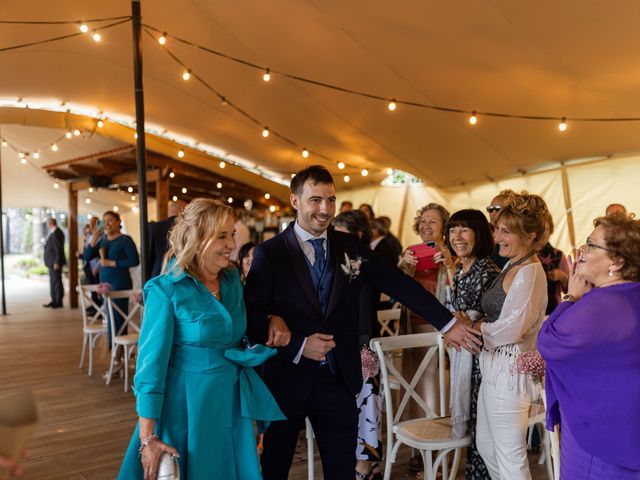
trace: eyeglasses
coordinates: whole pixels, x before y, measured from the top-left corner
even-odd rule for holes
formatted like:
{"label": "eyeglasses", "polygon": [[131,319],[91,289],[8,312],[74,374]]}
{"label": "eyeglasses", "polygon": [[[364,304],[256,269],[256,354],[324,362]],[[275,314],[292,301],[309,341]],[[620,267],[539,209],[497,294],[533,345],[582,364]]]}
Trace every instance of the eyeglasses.
{"label": "eyeglasses", "polygon": [[497,212],[498,211],[502,208],[500,205],[490,205],[486,207],[486,211],[489,213],[491,213],[495,211]]}
{"label": "eyeglasses", "polygon": [[605,247],[596,244],[592,242],[590,238],[587,238],[586,242],[585,243],[585,251],[590,251],[594,249],[600,249],[605,251],[609,251],[609,249]]}

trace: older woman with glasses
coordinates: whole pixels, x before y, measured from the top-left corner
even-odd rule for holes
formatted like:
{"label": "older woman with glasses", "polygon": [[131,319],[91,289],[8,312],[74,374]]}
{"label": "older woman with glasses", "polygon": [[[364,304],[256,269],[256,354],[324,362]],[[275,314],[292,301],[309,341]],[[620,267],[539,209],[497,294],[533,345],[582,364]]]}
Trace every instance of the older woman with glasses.
{"label": "older woman with glasses", "polygon": [[640,479],[640,376],[640,221],[623,214],[612,214],[594,220],[595,228],[578,252],[577,262],[571,264],[568,291],[562,302],[543,325],[538,338],[538,349],[546,361],[547,428],[561,423],[561,479]]}

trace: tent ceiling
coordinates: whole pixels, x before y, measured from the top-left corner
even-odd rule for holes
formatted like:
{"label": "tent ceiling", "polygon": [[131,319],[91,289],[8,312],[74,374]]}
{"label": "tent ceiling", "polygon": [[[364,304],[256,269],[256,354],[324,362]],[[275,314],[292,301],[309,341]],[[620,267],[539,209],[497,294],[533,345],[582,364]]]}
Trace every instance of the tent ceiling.
{"label": "tent ceiling", "polygon": [[[279,70],[384,96],[473,110],[537,115],[618,117],[640,115],[640,65],[634,45],[640,44],[640,3],[607,1],[517,2],[506,0],[472,0],[461,2],[412,0],[400,3],[376,1],[210,1],[141,1],[145,23],[215,49]],[[464,116],[402,106],[391,114],[384,103],[302,84],[276,76],[266,85],[259,72],[169,41],[166,46],[215,88],[266,125],[297,142],[299,149],[272,137],[264,141],[259,128],[216,100],[215,96],[194,81],[184,82],[180,77],[182,70],[145,34],[144,55],[146,118],[153,124],[220,149],[281,174],[283,178],[314,160],[339,173],[334,162],[299,156],[302,145],[352,166],[350,187],[380,181],[387,167],[401,168],[443,188],[505,176],[550,162],[578,158],[640,151],[640,123],[570,124],[567,133],[559,134],[556,123],[480,117],[478,125],[470,128]],[[47,99],[70,102],[133,117],[131,26],[127,24],[103,32],[104,41],[95,45],[88,36],[0,54],[0,98]],[[129,14],[129,2],[36,1],[3,3],[0,7],[2,19],[67,19],[103,17]],[[4,26],[0,47],[76,31],[74,26]],[[359,168],[367,168],[373,173],[364,179],[357,174]]]}

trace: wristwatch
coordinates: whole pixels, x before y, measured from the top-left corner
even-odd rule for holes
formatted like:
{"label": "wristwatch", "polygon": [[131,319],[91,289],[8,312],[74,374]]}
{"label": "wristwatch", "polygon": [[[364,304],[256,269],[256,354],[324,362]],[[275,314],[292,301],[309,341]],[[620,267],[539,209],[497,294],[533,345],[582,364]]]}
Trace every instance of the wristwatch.
{"label": "wristwatch", "polygon": [[575,297],[572,295],[567,293],[563,295],[561,300],[564,301],[568,301],[574,303],[577,301]]}

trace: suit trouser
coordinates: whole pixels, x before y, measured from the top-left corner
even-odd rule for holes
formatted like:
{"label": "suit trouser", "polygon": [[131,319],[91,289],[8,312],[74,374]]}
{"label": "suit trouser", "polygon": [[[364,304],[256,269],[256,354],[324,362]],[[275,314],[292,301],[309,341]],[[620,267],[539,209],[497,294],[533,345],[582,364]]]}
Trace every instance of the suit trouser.
{"label": "suit trouser", "polygon": [[50,282],[50,294],[52,301],[53,305],[62,305],[64,293],[62,278],[62,269],[56,270],[48,266],[48,270]]}
{"label": "suit trouser", "polygon": [[[265,433],[263,453],[261,459],[263,480],[287,480],[300,430],[305,418],[309,417],[319,449],[322,463],[324,478],[328,480],[353,480],[355,474],[358,415],[355,397],[348,390],[342,380],[331,372],[328,366],[319,367],[318,375],[311,393],[307,398],[302,398],[291,404],[278,404],[288,420],[272,422]],[[291,389],[295,389],[297,385],[291,385]]]}
{"label": "suit trouser", "polygon": [[526,437],[531,399],[530,393],[521,394],[495,387],[483,381],[479,390],[477,413],[476,442],[477,448],[493,480],[531,480],[527,456],[526,443]]}

